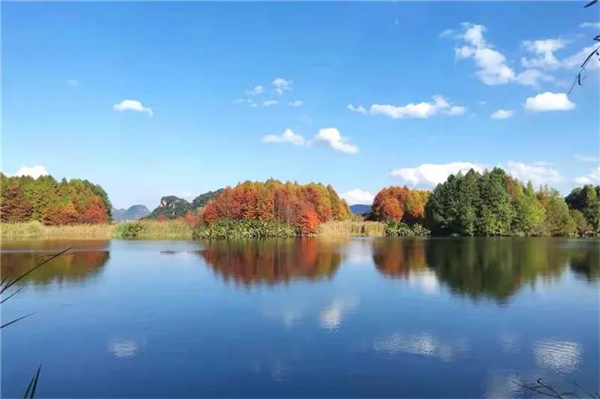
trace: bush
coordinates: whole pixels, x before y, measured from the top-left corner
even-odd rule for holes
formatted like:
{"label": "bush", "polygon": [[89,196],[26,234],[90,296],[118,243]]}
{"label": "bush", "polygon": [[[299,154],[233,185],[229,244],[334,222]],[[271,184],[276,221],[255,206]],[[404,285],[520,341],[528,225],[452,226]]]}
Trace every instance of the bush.
{"label": "bush", "polygon": [[114,235],[115,238],[130,239],[134,239],[139,238],[140,234],[144,231],[144,225],[140,222],[129,222],[127,223],[121,223],[117,225]]}
{"label": "bush", "polygon": [[411,226],[407,225],[406,223],[393,221],[388,221],[385,230],[385,235],[387,236],[408,237],[412,237],[416,236],[423,237],[430,235],[430,231],[418,223]]}
{"label": "bush", "polygon": [[261,238],[292,237],[296,235],[294,228],[288,225],[273,221],[251,220],[238,221],[224,220],[200,226],[195,229],[192,235],[193,239],[218,239]]}

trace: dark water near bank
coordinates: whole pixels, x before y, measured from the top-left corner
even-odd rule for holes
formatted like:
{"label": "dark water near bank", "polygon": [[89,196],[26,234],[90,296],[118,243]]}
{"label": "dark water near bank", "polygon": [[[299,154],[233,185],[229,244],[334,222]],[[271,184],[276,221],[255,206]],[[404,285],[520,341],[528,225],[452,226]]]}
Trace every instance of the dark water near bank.
{"label": "dark water near bank", "polygon": [[1,330],[1,397],[20,397],[40,362],[43,366],[36,397],[508,397],[522,395],[514,380],[543,378],[560,389],[573,390],[573,380],[591,390],[599,390],[600,269],[598,241],[548,239],[379,239],[303,240],[211,244],[155,241],[3,242],[1,277],[18,275],[50,252],[70,246],[75,249],[32,274],[24,281],[25,289],[2,306],[2,323],[31,312],[38,314]]}

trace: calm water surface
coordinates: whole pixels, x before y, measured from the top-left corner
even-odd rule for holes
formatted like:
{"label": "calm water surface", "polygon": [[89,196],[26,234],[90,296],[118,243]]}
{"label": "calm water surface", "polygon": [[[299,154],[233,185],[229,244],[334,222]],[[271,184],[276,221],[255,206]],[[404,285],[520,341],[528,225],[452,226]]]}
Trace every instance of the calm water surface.
{"label": "calm water surface", "polygon": [[551,239],[364,239],[328,240],[307,239],[301,240],[211,243],[142,241],[53,241],[3,242],[1,277],[18,275],[49,253],[70,246],[73,251],[38,270],[23,282],[26,288],[2,306],[2,322],[33,312],[38,314],[1,330],[1,397],[21,397],[38,364],[44,364],[36,397],[506,397],[523,395],[513,380],[543,378],[559,388],[573,389],[573,380],[590,389],[600,389],[599,302],[600,274],[598,241]]}

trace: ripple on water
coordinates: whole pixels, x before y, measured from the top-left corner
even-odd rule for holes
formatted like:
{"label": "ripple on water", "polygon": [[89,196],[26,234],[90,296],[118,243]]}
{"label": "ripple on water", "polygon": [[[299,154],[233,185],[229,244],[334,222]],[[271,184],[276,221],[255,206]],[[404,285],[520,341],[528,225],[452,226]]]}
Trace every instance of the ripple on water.
{"label": "ripple on water", "polygon": [[540,367],[550,369],[562,373],[571,373],[577,370],[579,366],[582,349],[581,345],[574,342],[564,341],[560,341],[549,339],[544,339],[534,343],[533,348],[536,364]]}

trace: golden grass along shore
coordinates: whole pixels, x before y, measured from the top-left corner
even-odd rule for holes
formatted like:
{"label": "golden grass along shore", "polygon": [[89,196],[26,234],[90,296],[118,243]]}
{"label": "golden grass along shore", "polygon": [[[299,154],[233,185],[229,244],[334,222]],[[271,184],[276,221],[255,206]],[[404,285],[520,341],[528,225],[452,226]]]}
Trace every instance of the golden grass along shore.
{"label": "golden grass along shore", "polygon": [[319,227],[318,235],[323,236],[373,236],[380,237],[385,236],[385,229],[386,225],[382,222],[350,220],[348,221],[333,221],[322,223]]}
{"label": "golden grass along shore", "polygon": [[[162,221],[145,220],[133,222],[123,222],[114,224],[47,226],[35,221],[23,223],[0,223],[1,238],[10,240],[29,239],[133,239],[160,240],[192,240],[193,228],[181,221],[174,220],[170,221]],[[317,235],[331,237],[370,236],[385,236],[385,224],[379,222],[351,220],[353,221],[334,221],[321,224]]]}

